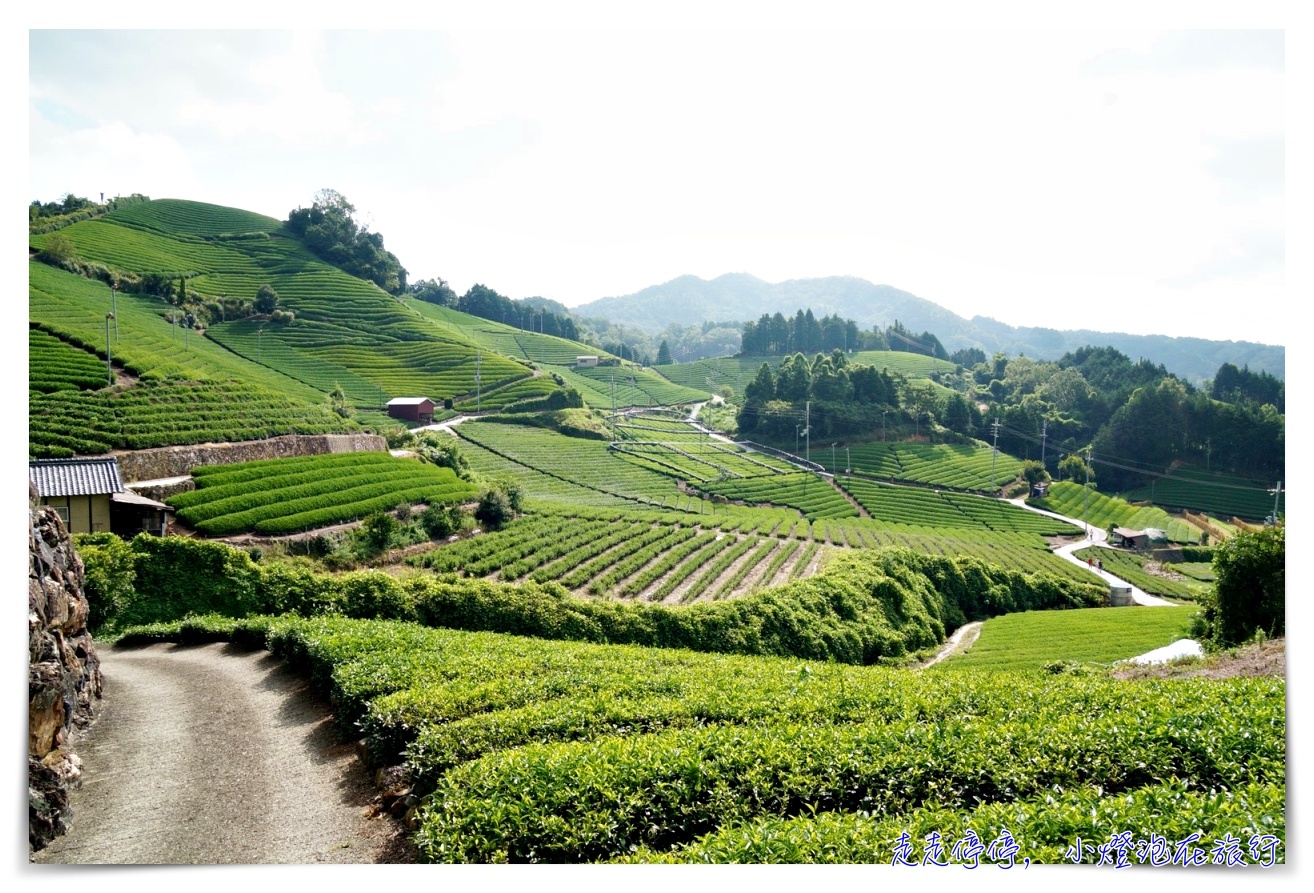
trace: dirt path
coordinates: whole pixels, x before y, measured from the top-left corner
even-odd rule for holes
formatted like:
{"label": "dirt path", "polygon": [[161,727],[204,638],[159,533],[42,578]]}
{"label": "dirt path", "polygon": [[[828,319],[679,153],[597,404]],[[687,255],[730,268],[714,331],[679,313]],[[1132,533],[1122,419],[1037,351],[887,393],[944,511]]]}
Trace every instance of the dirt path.
{"label": "dirt path", "polygon": [[977,621],[961,626],[945,643],[934,657],[918,665],[916,669],[923,669],[946,659],[954,654],[971,646],[979,635],[983,622]]}
{"label": "dirt path", "polygon": [[377,792],[349,742],[339,740],[328,705],[311,694],[307,682],[269,653],[244,651],[225,644],[186,647],[162,644],[134,650],[104,649],[101,656],[105,680],[102,713],[77,750],[84,764],[83,787],[72,794],[72,830],[32,857],[36,863],[181,864],[357,863],[414,861],[395,821],[376,814],[371,802]]}

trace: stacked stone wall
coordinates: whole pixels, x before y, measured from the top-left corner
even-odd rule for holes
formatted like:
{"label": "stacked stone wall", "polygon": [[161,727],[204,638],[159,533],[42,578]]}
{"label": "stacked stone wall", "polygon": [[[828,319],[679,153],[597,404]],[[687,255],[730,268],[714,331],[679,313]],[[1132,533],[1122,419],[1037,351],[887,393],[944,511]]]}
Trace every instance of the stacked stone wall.
{"label": "stacked stone wall", "polygon": [[29,850],[40,849],[66,830],[71,819],[67,792],[80,782],[81,765],[73,749],[76,733],[90,725],[102,693],[102,677],[94,643],[86,626],[89,606],[84,595],[84,568],[60,519],[53,509],[37,507],[37,493],[29,486],[30,551],[29,566]]}
{"label": "stacked stone wall", "polygon": [[371,434],[332,434],[328,435],[288,435],[255,441],[170,447],[115,453],[123,483],[158,480],[188,475],[193,467],[204,465],[227,464],[249,461],[325,454],[367,451],[374,452],[387,450],[387,444],[383,436]]}

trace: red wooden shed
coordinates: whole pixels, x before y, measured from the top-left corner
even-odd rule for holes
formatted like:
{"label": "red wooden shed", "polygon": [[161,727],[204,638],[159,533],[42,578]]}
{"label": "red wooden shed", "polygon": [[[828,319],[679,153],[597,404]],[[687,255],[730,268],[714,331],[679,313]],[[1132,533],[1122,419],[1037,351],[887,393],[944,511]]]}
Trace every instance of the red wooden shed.
{"label": "red wooden shed", "polygon": [[432,423],[435,407],[434,401],[427,397],[399,397],[388,401],[386,405],[388,415],[392,418],[426,424]]}

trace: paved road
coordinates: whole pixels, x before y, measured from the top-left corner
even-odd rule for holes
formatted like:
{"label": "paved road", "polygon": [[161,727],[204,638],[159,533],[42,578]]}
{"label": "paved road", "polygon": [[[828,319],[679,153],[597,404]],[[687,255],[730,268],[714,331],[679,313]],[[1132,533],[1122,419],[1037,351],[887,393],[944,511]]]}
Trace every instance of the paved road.
{"label": "paved road", "polygon": [[[1110,585],[1130,588],[1133,599],[1138,605],[1153,606],[1172,606],[1174,603],[1149,594],[1106,571],[1089,566],[1085,560],[1076,557],[1073,553],[1077,550],[1093,546],[1107,549],[1107,532],[1093,526],[1088,529],[1088,537],[1055,549],[1055,554],[1079,566],[1087,568],[1090,573],[1097,576]],[[1027,510],[1066,521],[1080,528],[1087,527],[1083,521],[1033,507],[1028,504],[1024,498],[1016,498],[1008,501]]]}
{"label": "paved road", "polygon": [[306,682],[267,652],[248,652],[223,644],[188,647],[162,644],[134,650],[104,649],[101,655],[105,680],[102,713],[77,750],[84,764],[83,787],[72,794],[73,820],[70,832],[33,857],[35,863],[189,864],[350,863],[406,860],[393,819],[369,816],[369,802],[376,792],[350,743],[339,741],[328,705],[311,695]]}

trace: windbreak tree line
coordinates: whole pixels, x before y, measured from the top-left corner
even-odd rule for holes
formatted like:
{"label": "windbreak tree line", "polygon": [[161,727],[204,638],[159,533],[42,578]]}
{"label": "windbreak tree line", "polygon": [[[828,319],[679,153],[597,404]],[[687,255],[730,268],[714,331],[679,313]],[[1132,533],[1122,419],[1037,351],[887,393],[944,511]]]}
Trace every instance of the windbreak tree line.
{"label": "windbreak tree line", "polygon": [[579,340],[579,333],[573,319],[567,314],[560,314],[530,303],[531,299],[519,301],[509,298],[482,284],[476,283],[465,294],[458,296],[443,279],[431,280],[420,280],[407,290],[411,296],[427,302],[449,307],[467,314],[517,327],[521,329],[564,338],[570,340]]}

